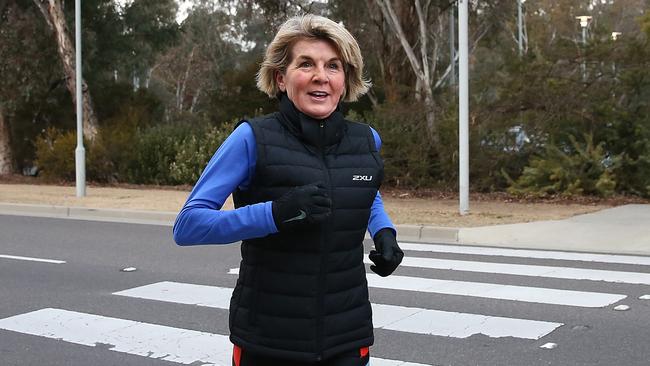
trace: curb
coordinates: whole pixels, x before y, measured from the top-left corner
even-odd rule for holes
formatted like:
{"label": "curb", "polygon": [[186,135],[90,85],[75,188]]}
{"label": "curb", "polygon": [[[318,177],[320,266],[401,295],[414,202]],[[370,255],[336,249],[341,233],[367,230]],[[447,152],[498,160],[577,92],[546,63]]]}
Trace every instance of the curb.
{"label": "curb", "polygon": [[11,203],[0,203],[0,214],[23,216],[28,216],[77,219],[83,220],[134,223],[172,226],[177,214],[176,212],[149,211],[139,210],[114,209],[79,207],[58,206],[54,205],[21,204]]}
{"label": "curb", "polygon": [[[22,216],[29,216],[99,221],[146,224],[172,226],[177,216],[176,212],[96,208],[30,204],[0,203],[0,214]],[[438,227],[420,225],[396,225],[400,241],[429,242],[452,244],[458,243],[460,228]],[[367,233],[365,238],[370,238]]]}
{"label": "curb", "polygon": [[412,225],[404,224],[402,225],[396,225],[399,240],[402,241],[431,242],[449,244],[457,244],[459,241],[459,228],[449,227],[439,227],[420,225]]}

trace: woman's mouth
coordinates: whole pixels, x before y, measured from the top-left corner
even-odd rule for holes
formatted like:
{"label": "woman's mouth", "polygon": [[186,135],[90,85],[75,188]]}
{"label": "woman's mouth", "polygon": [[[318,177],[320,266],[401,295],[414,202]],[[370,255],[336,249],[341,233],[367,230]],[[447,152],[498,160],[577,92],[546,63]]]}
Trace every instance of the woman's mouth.
{"label": "woman's mouth", "polygon": [[313,92],[309,92],[308,95],[317,100],[324,100],[329,94],[325,92],[315,91]]}

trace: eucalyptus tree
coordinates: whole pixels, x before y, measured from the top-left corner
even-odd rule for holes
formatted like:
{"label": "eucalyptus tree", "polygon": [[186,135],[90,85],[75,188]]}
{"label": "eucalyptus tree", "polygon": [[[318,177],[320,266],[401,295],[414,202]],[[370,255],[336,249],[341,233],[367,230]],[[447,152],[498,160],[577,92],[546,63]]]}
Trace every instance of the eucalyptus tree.
{"label": "eucalyptus tree", "polygon": [[[75,104],[78,103],[75,96],[76,86],[76,72],[74,64],[75,47],[71,41],[67,23],[63,7],[61,0],[33,0],[43,15],[45,21],[51,30],[56,43],[59,56],[66,77],[65,82]],[[96,137],[98,125],[97,120],[93,106],[91,96],[86,82],[82,79],[83,130],[84,136],[92,140]]]}
{"label": "eucalyptus tree", "polygon": [[47,109],[45,100],[54,98],[53,92],[61,81],[60,72],[51,67],[51,59],[56,57],[56,50],[38,11],[31,1],[5,0],[0,3],[0,76],[0,145],[0,174],[10,174],[14,168],[20,169],[26,161],[30,160],[31,139],[46,127],[42,120],[42,110]]}
{"label": "eucalyptus tree", "polygon": [[179,33],[179,27],[175,20],[179,5],[173,0],[134,0],[125,4],[122,10],[122,14],[124,27],[122,36],[127,40],[128,54],[122,60],[123,73],[130,76],[135,90],[141,86],[148,87],[151,73],[157,57],[167,49],[173,46],[178,39]]}
{"label": "eucalyptus tree", "polygon": [[237,32],[233,29],[231,17],[227,10],[214,1],[204,1],[198,2],[188,11],[188,15],[181,25],[179,41],[160,55],[152,69],[155,80],[161,84],[171,98],[167,103],[173,111],[194,113],[199,111],[200,106],[211,92],[222,87],[224,75],[232,71],[235,63],[238,46],[235,42],[237,37]]}

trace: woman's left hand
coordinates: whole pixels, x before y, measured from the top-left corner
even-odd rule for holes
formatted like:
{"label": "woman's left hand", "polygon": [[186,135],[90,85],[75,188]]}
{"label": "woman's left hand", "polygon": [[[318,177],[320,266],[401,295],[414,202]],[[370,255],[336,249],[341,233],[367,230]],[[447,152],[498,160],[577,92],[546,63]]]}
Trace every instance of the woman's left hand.
{"label": "woman's left hand", "polygon": [[393,229],[385,228],[375,234],[373,241],[374,241],[376,250],[370,250],[369,259],[375,264],[370,266],[370,269],[374,272],[383,277],[390,276],[399,265],[404,257],[404,253],[398,245]]}

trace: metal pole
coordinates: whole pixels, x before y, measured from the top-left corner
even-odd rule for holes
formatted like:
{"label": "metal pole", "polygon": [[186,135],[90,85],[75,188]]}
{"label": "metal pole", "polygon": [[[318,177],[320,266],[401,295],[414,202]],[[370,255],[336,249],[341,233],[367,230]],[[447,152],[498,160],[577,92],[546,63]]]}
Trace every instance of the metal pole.
{"label": "metal pole", "polygon": [[468,125],[469,107],[469,87],[468,78],[469,74],[468,61],[468,0],[459,0],[458,4],[459,14],[458,24],[459,34],[458,53],[459,51],[459,194],[460,214],[465,215],[469,213],[469,131]]}
{"label": "metal pole", "polygon": [[85,150],[83,144],[83,105],[82,84],[81,47],[81,21],[80,0],[75,0],[75,39],[76,57],[75,61],[76,65],[76,106],[77,128],[77,146],[75,152],[76,186],[76,197],[83,197],[86,195],[85,168]]}
{"label": "metal pole", "polygon": [[[582,72],[582,76],[583,82],[586,82],[587,80],[586,67],[586,61],[584,55],[583,56],[583,60],[581,66]],[[583,26],[582,29],[582,38],[583,46],[587,47],[586,46],[586,26]]]}
{"label": "metal pole", "polygon": [[450,5],[449,24],[449,29],[450,51],[450,64],[451,68],[450,79],[450,85],[456,85],[456,63],[455,59],[456,55],[455,38],[455,33],[456,29],[455,24],[455,13],[454,4]]}
{"label": "metal pole", "polygon": [[522,0],[518,0],[518,40],[519,52],[519,56],[523,56],[523,28],[522,7]]}

